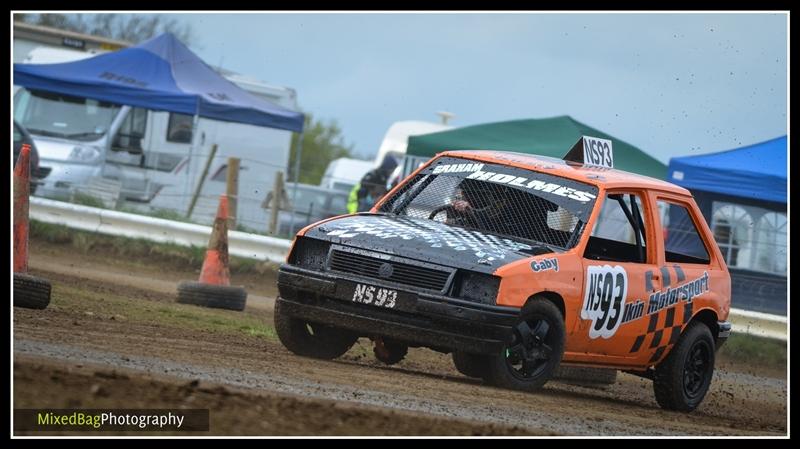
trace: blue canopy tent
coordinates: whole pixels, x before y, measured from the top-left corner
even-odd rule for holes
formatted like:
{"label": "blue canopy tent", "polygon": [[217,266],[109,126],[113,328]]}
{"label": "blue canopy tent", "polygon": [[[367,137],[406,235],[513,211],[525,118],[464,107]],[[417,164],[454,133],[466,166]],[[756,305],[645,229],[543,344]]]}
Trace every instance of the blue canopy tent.
{"label": "blue canopy tent", "polygon": [[785,204],[787,200],[787,136],[774,139],[753,145],[711,154],[673,158],[669,162],[668,172],[670,181],[691,190],[699,190],[746,198],[763,200]]}
{"label": "blue canopy tent", "polygon": [[14,84],[19,86],[149,109],[193,115],[218,120],[243,123],[298,132],[303,132],[304,114],[286,109],[250,94],[219,75],[170,33],[165,33],[136,46],[78,61],[58,64],[14,64]]}
{"label": "blue canopy tent", "polygon": [[[787,176],[788,166],[787,135],[763,142],[718,153],[672,158],[668,167],[668,180],[692,191],[700,209],[714,232],[716,240],[728,264],[732,277],[732,298],[734,307],[771,313],[786,314],[786,285]],[[667,237],[667,243],[675,247],[689,246],[690,242],[681,240],[688,233],[674,232]],[[671,223],[678,217],[670,213],[671,229],[689,228],[692,223]]]}
{"label": "blue canopy tent", "polygon": [[[218,74],[169,32],[132,47],[73,62],[54,64],[14,64],[14,85],[35,89],[136,107],[185,114],[194,116],[192,136],[195,136],[199,117],[286,130],[303,134],[304,114],[274,104],[250,94]],[[295,167],[295,193],[298,176],[301,146],[299,147]],[[190,149],[190,159],[196,145],[196,137]],[[302,134],[298,140],[302,145]]]}

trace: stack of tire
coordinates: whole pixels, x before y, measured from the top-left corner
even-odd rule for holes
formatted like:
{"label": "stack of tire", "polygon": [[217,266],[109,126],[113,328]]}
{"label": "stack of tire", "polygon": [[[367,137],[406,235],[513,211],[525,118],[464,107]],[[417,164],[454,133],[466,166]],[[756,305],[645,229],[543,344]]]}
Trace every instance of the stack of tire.
{"label": "stack of tire", "polygon": [[19,307],[33,309],[46,309],[50,302],[51,292],[51,284],[46,280],[24,273],[14,273],[14,306]]}

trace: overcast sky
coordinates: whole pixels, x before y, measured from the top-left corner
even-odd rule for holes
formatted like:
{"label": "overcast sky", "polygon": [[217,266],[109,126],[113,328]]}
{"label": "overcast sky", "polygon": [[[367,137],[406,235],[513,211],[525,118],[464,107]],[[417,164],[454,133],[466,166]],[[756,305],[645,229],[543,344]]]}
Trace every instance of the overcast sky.
{"label": "overcast sky", "polygon": [[673,156],[719,151],[754,143],[786,134],[787,112],[787,20],[785,14],[482,14],[262,14],[249,12],[245,14],[184,14],[174,15],[192,25],[196,39],[191,47],[207,62],[275,84],[295,88],[302,108],[325,120],[337,119],[345,137],[363,156],[375,154],[388,127],[397,120],[439,121],[434,111],[447,110],[457,115],[450,124],[460,126],[515,119],[549,117],[565,114],[637,146],[666,163]]}

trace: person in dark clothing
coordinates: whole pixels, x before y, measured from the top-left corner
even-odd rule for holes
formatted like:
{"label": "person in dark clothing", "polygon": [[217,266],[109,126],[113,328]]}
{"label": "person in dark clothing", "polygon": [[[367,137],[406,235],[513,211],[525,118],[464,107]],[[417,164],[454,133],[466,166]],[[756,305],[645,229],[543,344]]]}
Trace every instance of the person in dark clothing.
{"label": "person in dark clothing", "polygon": [[[460,183],[450,204],[447,223],[495,233],[509,234],[532,240],[547,241],[548,237],[547,213],[557,210],[556,205],[535,195],[519,192],[510,187],[489,182],[466,179]],[[519,211],[527,211],[523,214]]]}
{"label": "person in dark clothing", "polygon": [[458,185],[451,203],[452,208],[448,212],[447,223],[478,229],[489,230],[498,225],[497,220],[508,204],[508,198],[500,193],[500,186],[477,180],[465,179]]}
{"label": "person in dark clothing", "polygon": [[382,196],[387,193],[387,182],[390,175],[397,166],[397,162],[392,156],[386,156],[380,166],[370,171],[362,177],[361,181],[355,185],[349,196],[348,203],[348,212],[352,213],[369,211]]}

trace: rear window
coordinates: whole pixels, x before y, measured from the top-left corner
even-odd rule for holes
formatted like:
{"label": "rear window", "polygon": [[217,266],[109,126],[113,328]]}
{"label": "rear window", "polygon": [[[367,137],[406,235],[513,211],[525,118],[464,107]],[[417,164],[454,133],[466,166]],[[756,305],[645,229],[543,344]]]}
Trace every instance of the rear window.
{"label": "rear window", "polygon": [[690,213],[685,206],[658,200],[658,206],[663,212],[662,225],[665,235],[665,261],[670,262],[706,264],[710,263],[709,253],[691,217]]}
{"label": "rear window", "polygon": [[456,158],[440,158],[416,176],[382,205],[381,212],[443,222],[452,225],[527,241],[531,241],[562,248],[572,247],[577,241],[596,199],[597,188],[588,184],[529,170]]}

